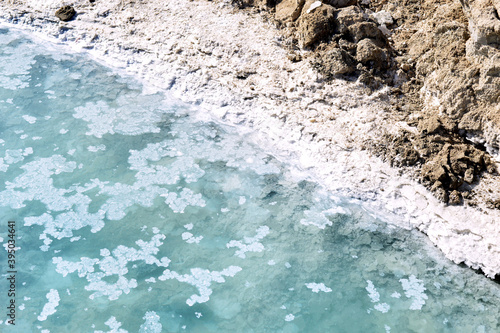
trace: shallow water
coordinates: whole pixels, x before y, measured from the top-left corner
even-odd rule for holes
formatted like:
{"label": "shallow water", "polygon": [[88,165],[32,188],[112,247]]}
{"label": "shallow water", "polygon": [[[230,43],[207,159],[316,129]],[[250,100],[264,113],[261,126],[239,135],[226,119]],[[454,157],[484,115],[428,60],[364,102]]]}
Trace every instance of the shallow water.
{"label": "shallow water", "polygon": [[[420,234],[395,227],[397,221],[380,221],[366,213],[359,202],[327,193],[317,184],[290,172],[288,167],[228,127],[195,116],[201,111],[176,101],[161,93],[147,94],[140,85],[85,58],[29,39],[19,32],[3,29],[0,33],[0,211],[0,241],[8,248],[7,220],[16,220],[16,326],[9,325],[6,314],[0,314],[0,332],[457,332],[500,332],[500,287],[484,277],[446,261]],[[6,252],[0,256],[2,275],[0,290],[3,310],[10,303]]]}

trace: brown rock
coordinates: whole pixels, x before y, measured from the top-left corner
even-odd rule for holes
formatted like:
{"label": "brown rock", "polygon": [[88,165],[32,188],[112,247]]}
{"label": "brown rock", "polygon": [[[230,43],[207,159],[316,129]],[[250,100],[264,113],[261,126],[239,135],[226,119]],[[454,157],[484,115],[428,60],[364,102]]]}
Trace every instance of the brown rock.
{"label": "brown rock", "polygon": [[62,21],[68,21],[72,19],[76,13],[75,9],[73,7],[69,6],[64,6],[60,8],[55,12],[55,16],[59,18]]}
{"label": "brown rock", "polygon": [[[299,41],[301,47],[309,47],[318,42],[326,39],[332,35],[334,26],[333,22],[334,18],[334,9],[331,5],[322,4],[322,5],[314,9],[308,13],[303,11],[299,19]],[[307,8],[310,1],[304,6]]]}
{"label": "brown rock", "polygon": [[474,169],[472,168],[470,168],[466,170],[464,177],[464,181],[468,183],[468,184],[472,184],[474,181]]}
{"label": "brown rock", "polygon": [[363,39],[367,38],[371,38],[380,40],[384,40],[384,36],[375,23],[365,21],[363,22],[356,23],[348,27],[349,33],[353,38],[356,43]]}
{"label": "brown rock", "polygon": [[419,131],[424,135],[428,135],[435,134],[439,133],[443,131],[443,128],[438,116],[434,115],[431,116],[427,117],[426,117],[419,122],[418,127]]}
{"label": "brown rock", "polygon": [[357,44],[356,53],[356,60],[366,65],[370,62],[372,62],[378,67],[380,67],[387,64],[387,56],[383,49],[376,45],[376,43],[371,39],[367,38],[362,40]]}
{"label": "brown rock", "polygon": [[305,0],[284,0],[279,3],[276,6],[275,18],[279,21],[284,22],[291,21],[295,21],[300,15],[305,3]]}
{"label": "brown rock", "polygon": [[449,195],[448,205],[461,205],[463,200],[462,196],[460,192],[456,190],[453,190]]}
{"label": "brown rock", "polygon": [[338,11],[335,17],[335,21],[336,27],[339,33],[344,34],[349,33],[349,26],[354,25],[352,24],[363,22],[364,18],[363,13],[359,7],[353,6],[348,6],[350,7],[343,8]]}
{"label": "brown rock", "polygon": [[326,77],[328,78],[344,74],[348,74],[354,72],[356,69],[356,65],[354,60],[345,50],[338,48],[333,48],[326,51],[319,53],[315,63],[316,68]]}

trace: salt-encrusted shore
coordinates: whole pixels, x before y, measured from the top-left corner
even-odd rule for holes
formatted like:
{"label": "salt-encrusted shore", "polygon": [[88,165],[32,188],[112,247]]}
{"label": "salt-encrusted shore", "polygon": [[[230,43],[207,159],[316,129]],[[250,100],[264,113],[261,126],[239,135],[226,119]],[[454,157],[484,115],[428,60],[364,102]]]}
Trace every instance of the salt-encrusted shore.
{"label": "salt-encrusted shore", "polygon": [[[61,22],[54,15],[55,11],[67,2],[52,0],[0,1],[0,20],[35,33],[39,36],[88,52],[98,60],[135,76],[151,87],[169,91],[175,97],[198,106],[226,123],[235,124],[250,137],[278,157],[309,172],[328,189],[360,200],[366,209],[380,217],[398,221],[400,226],[417,228],[427,234],[449,259],[481,270],[491,279],[500,273],[500,211],[488,209],[481,203],[476,207],[446,206],[433,197],[424,187],[367,152],[362,148],[387,130],[397,132],[401,126],[408,127],[387,111],[391,106],[385,89],[369,95],[362,84],[337,80],[327,83],[322,80],[307,61],[294,63],[288,59],[278,31],[259,16],[235,10],[229,2],[197,0],[191,1],[173,1],[145,0],[132,3],[118,0],[90,2],[86,0],[71,1],[78,14],[73,21]],[[499,191],[498,176],[486,175],[474,190],[481,195],[487,196],[490,191]]]}

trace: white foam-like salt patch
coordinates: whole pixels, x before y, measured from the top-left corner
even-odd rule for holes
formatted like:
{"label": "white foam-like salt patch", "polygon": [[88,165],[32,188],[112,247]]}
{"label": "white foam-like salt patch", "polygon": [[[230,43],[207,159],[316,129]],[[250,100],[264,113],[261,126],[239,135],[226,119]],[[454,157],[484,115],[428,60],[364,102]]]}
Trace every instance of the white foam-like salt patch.
{"label": "white foam-like salt patch", "polygon": [[22,118],[30,124],[32,124],[36,123],[37,118],[32,116],[27,115],[23,115]]}
{"label": "white foam-like salt patch", "polygon": [[196,194],[191,190],[187,188],[183,188],[180,194],[175,193],[171,192],[167,194],[162,194],[159,196],[165,197],[165,203],[168,204],[174,213],[184,213],[185,207],[192,206],[205,207],[206,203],[203,199],[201,194]]}
{"label": "white foam-like salt patch", "polygon": [[[89,283],[84,289],[95,292],[89,296],[92,300],[96,297],[106,296],[111,300],[118,299],[123,293],[127,294],[138,285],[135,279],[128,279],[124,276],[128,273],[127,265],[129,262],[142,261],[149,265],[154,265],[167,268],[171,260],[166,257],[159,259],[155,257],[166,236],[162,234],[155,234],[149,242],[141,240],[135,241],[139,249],[124,246],[120,245],[111,252],[107,249],[101,249],[100,254],[102,259],[92,258],[81,258],[81,262],[73,262],[64,260],[60,257],[55,257],[51,260],[56,266],[56,271],[64,276],[78,270],[78,277],[85,277]],[[103,280],[103,278],[114,275],[118,277],[116,283],[109,283]],[[96,271],[95,265],[100,269]]]}
{"label": "white foam-like salt patch", "polygon": [[365,288],[368,292],[368,295],[371,301],[371,302],[375,303],[380,301],[380,295],[372,282],[373,281],[367,280],[367,287]]}
{"label": "white foam-like salt patch", "polygon": [[[46,205],[48,211],[52,211],[53,216],[45,212],[43,215],[26,217],[24,221],[26,226],[35,225],[41,225],[45,227],[44,232],[39,236],[44,243],[42,250],[46,251],[52,241],[48,236],[58,239],[73,237],[73,231],[90,225],[92,232],[96,232],[104,226],[103,220],[105,211],[100,210],[94,214],[88,214],[88,206],[91,202],[90,198],[80,193],[74,193],[75,189],[68,190],[54,187],[52,176],[65,172],[72,172],[77,167],[74,161],[67,162],[65,158],[59,155],[55,155],[48,158],[42,158],[21,166],[23,173],[15,178],[13,182],[7,181],[5,190],[0,193],[0,204],[16,209],[24,207],[26,201],[32,201],[37,200]],[[60,211],[67,211],[57,215]]]}
{"label": "white foam-like salt patch", "polygon": [[112,316],[105,322],[105,326],[106,324],[110,329],[111,330],[106,332],[98,330],[94,331],[94,333],[127,333],[129,332],[121,328],[121,322],[118,322],[114,316]]}
{"label": "white foam-like salt patch", "polygon": [[184,240],[188,243],[194,243],[198,244],[203,238],[203,236],[194,237],[194,236],[192,233],[188,232],[183,232],[181,236],[183,240]]}
{"label": "white foam-like salt patch", "polygon": [[73,156],[76,151],[76,149],[72,149],[68,151],[68,155]]}
{"label": "white foam-like salt patch", "polygon": [[292,314],[289,314],[285,316],[285,321],[289,322],[294,320],[295,318],[296,317]]}
{"label": "white foam-like salt patch", "polygon": [[386,303],[379,303],[375,305],[374,308],[376,310],[383,313],[387,313],[390,309],[390,305],[389,305]]}
{"label": "white foam-like salt patch", "polygon": [[224,277],[232,277],[243,269],[238,266],[231,266],[221,271],[210,271],[206,269],[198,268],[191,268],[191,274],[187,274],[181,275],[174,271],[166,269],[161,276],[158,277],[159,280],[164,281],[170,279],[176,279],[177,281],[187,283],[197,288],[199,292],[199,295],[192,295],[186,302],[190,307],[197,303],[203,303],[208,301],[210,295],[214,292],[210,288],[212,282],[223,283],[225,282]]}
{"label": "white foam-like salt patch", "polygon": [[307,288],[312,290],[312,292],[317,293],[321,292],[320,291],[328,293],[328,292],[332,292],[332,289],[328,287],[325,286],[324,283],[305,283],[305,285]]}
{"label": "white foam-like salt patch", "polygon": [[39,136],[35,136],[33,137],[32,138],[33,141],[41,140],[43,138]]}
{"label": "white foam-like salt patch", "polygon": [[401,284],[407,298],[414,299],[410,307],[410,310],[421,310],[422,306],[425,305],[425,301],[429,298],[425,293],[426,289],[422,280],[417,279],[414,275],[410,275],[409,279],[400,279]]}
{"label": "white foam-like salt patch", "polygon": [[304,211],[305,218],[301,219],[300,223],[304,225],[313,225],[321,229],[325,229],[327,225],[331,227],[332,223],[328,216],[334,216],[339,214],[348,215],[352,214],[348,210],[344,208],[339,206],[334,207],[320,212],[313,210],[308,210]]}
{"label": "white foam-like salt patch", "polygon": [[59,133],[64,135],[64,134],[68,133],[69,130],[65,129],[61,129],[60,128]]}
{"label": "white foam-like salt patch", "polygon": [[193,229],[194,225],[191,223],[184,225],[184,227],[185,229],[190,231],[191,230]]}
{"label": "white foam-like salt patch", "polygon": [[116,133],[126,135],[136,135],[148,133],[160,133],[160,128],[155,124],[161,121],[162,114],[169,111],[160,109],[155,105],[155,101],[148,102],[146,98],[138,103],[130,104],[125,95],[120,97],[114,102],[119,106],[115,108],[111,107],[105,101],[89,102],[82,107],[76,107],[73,116],[78,119],[88,122],[89,131],[85,134],[95,136],[100,138],[105,134],[112,134]]}
{"label": "white foam-like salt patch", "polygon": [[23,140],[29,137],[27,134],[24,134],[20,136],[20,139]]}
{"label": "white foam-like salt patch", "polygon": [[106,146],[103,144],[99,144],[101,145],[93,146],[88,146],[87,149],[88,151],[93,152],[104,151],[106,150]]}
{"label": "white foam-like salt patch", "polygon": [[2,172],[6,172],[8,170],[9,166],[9,165],[4,163],[4,159],[2,158],[0,158],[0,171]]}
{"label": "white foam-like salt patch", "polygon": [[198,312],[195,312],[196,319],[197,317],[198,319],[202,317],[203,316],[202,313]]}
{"label": "white foam-like salt patch", "polygon": [[25,152],[21,149],[11,150],[9,149],[5,151],[4,162],[9,165],[12,164],[20,162],[24,160],[24,156],[27,156],[23,153]]}
{"label": "white foam-like salt patch", "polygon": [[235,252],[235,255],[243,259],[246,258],[246,252],[262,252],[264,249],[264,245],[261,243],[259,241],[269,234],[270,230],[268,226],[260,226],[256,231],[256,235],[253,237],[244,237],[243,241],[232,240],[226,244],[227,249],[228,248],[236,247],[240,249]]}
{"label": "white foam-like salt patch", "polygon": [[230,209],[225,207],[223,207],[222,209],[221,207],[221,212],[224,213],[226,213],[230,211]]}
{"label": "white foam-like salt patch", "polygon": [[306,217],[307,218],[301,219],[300,223],[307,226],[309,225],[313,225],[319,228],[320,229],[325,229],[327,225],[328,226],[332,226],[332,223],[323,213],[314,211],[307,210],[303,212]]}
{"label": "white foam-like salt patch", "polygon": [[147,311],[143,318],[146,321],[140,326],[139,333],[161,333],[162,331],[162,325],[160,322],[160,317],[153,311]]}
{"label": "white foam-like salt patch", "polygon": [[241,205],[245,204],[246,200],[246,197],[244,196],[240,196],[239,200],[239,204]]}
{"label": "white foam-like salt patch", "polygon": [[272,266],[276,265],[276,262],[273,260],[269,260],[268,263],[268,265]]}
{"label": "white foam-like salt patch", "polygon": [[[14,46],[2,43],[2,61],[0,64],[0,87],[11,90],[16,90],[25,88],[29,86],[30,74],[30,70],[32,66],[36,61],[34,59],[36,55],[32,50],[29,43],[18,43]],[[12,99],[8,99],[7,102],[12,101]]]}
{"label": "white foam-like salt patch", "polygon": [[59,304],[60,299],[58,291],[54,289],[52,289],[47,293],[46,297],[48,301],[44,306],[40,315],[36,318],[40,321],[44,321],[48,318],[47,317],[55,313],[56,312],[56,308]]}
{"label": "white foam-like salt patch", "polygon": [[399,292],[395,292],[392,294],[391,295],[392,298],[397,298],[398,300],[401,296],[401,294]]}

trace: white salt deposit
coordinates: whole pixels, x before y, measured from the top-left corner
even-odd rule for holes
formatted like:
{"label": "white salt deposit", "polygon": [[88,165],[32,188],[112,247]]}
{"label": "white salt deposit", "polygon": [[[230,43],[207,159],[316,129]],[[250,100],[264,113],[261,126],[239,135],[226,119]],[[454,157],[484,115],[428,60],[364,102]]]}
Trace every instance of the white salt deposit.
{"label": "white salt deposit", "polygon": [[429,299],[425,292],[426,289],[422,280],[417,279],[414,275],[410,275],[409,279],[400,279],[400,281],[406,297],[412,299],[412,303],[409,310],[421,310],[423,305],[425,305],[425,300]]}
{"label": "white salt deposit", "polygon": [[240,249],[235,252],[235,255],[243,259],[246,258],[246,252],[261,252],[264,250],[264,246],[262,243],[258,242],[270,233],[269,227],[265,226],[260,226],[256,231],[256,235],[253,237],[244,237],[243,241],[232,240],[226,244],[227,249],[228,248],[236,247]]}
{"label": "white salt deposit", "polygon": [[197,303],[203,303],[208,301],[210,295],[214,292],[210,288],[212,282],[223,283],[225,282],[224,277],[232,277],[243,269],[237,266],[231,266],[221,271],[211,271],[199,268],[191,268],[191,274],[187,274],[181,275],[174,271],[166,269],[161,276],[158,277],[159,280],[164,281],[170,279],[174,279],[191,285],[197,288],[199,292],[199,295],[192,295],[186,302],[190,307]]}
{"label": "white salt deposit", "polygon": [[305,283],[305,286],[310,289],[315,293],[319,293],[320,291],[328,293],[328,292],[332,292],[332,289],[325,286],[324,283]]}
{"label": "white salt deposit", "polygon": [[44,321],[46,320],[48,316],[52,315],[56,312],[56,308],[59,304],[60,299],[58,291],[54,289],[52,289],[47,293],[46,297],[48,301],[44,306],[42,311],[38,317],[39,322],[40,321]]}
{"label": "white salt deposit", "polygon": [[94,333],[127,333],[129,332],[121,328],[122,324],[115,319],[117,318],[113,316],[109,318],[105,323],[110,329],[110,330],[106,332],[98,330],[94,331]]}
{"label": "white salt deposit", "polygon": [[313,2],[307,10],[306,12],[309,13],[313,11],[315,9],[321,6],[322,4],[322,2],[320,1],[316,1],[314,2]]}
{"label": "white salt deposit", "polygon": [[365,288],[368,292],[368,297],[370,298],[371,302],[375,303],[380,301],[380,295],[376,289],[372,281],[368,280],[367,281],[368,286]]}
{"label": "white salt deposit", "polygon": [[156,312],[152,311],[147,311],[143,318],[146,321],[140,326],[139,333],[161,333],[162,331],[162,325],[160,322],[160,316],[157,315]]}

